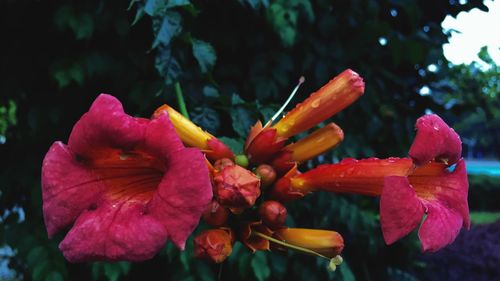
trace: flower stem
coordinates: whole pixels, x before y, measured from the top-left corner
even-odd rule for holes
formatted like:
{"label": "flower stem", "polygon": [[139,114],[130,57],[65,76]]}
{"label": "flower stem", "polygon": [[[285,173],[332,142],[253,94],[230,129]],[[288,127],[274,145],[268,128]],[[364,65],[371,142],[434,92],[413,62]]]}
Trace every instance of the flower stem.
{"label": "flower stem", "polygon": [[179,107],[179,109],[183,116],[187,118],[188,120],[190,119],[189,116],[184,99],[181,87],[179,82],[177,80],[174,85],[176,95]]}

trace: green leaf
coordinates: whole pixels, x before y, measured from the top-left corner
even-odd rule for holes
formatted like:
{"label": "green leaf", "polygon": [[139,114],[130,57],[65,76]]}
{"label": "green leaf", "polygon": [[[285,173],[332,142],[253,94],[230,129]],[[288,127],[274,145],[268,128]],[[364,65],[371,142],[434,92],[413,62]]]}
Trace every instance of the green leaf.
{"label": "green leaf", "polygon": [[486,224],[493,223],[499,220],[500,220],[500,212],[471,212],[470,215],[471,222],[474,224]]}
{"label": "green leaf", "polygon": [[166,10],[169,0],[147,0],[145,4],[144,9],[145,13],[146,13],[151,16],[156,16],[163,15],[163,14]]}
{"label": "green leaf", "polygon": [[251,126],[252,126],[255,121],[255,119],[251,111],[247,109],[242,106],[238,106],[233,109],[232,109],[230,113],[232,121],[232,124],[233,128],[241,138],[245,138],[248,134]]}
{"label": "green leaf", "polygon": [[264,106],[259,109],[260,113],[263,119],[263,123],[265,123],[272,118],[273,115],[277,112],[278,108],[268,107],[269,106]]}
{"label": "green leaf", "polygon": [[267,261],[267,254],[261,251],[257,251],[254,255],[251,262],[251,267],[255,276],[257,280],[262,281],[263,281],[267,280],[270,276],[271,272]]}
{"label": "green leaf", "polygon": [[390,267],[386,269],[389,277],[389,281],[419,281],[419,279],[418,279],[409,273],[399,269]]}
{"label": "green leaf", "polygon": [[113,263],[101,262],[96,262],[92,264],[92,275],[94,280],[99,280],[101,276],[105,276],[108,281],[115,281],[119,280],[120,276],[126,276],[130,270],[130,262],[117,262]]}
{"label": "green leaf", "polygon": [[262,6],[266,8],[267,7],[269,6],[269,1],[267,0],[239,0],[240,3],[243,4],[245,3],[249,5],[252,9],[257,10]]}
{"label": "green leaf", "polygon": [[249,276],[250,272],[251,266],[250,266],[252,258],[252,255],[247,252],[246,252],[242,254],[238,260],[238,269],[241,277],[242,276]]}
{"label": "green leaf", "polygon": [[39,246],[30,250],[26,259],[28,266],[33,268],[37,264],[44,260],[48,260],[48,254],[46,250],[43,246]]}
{"label": "green leaf", "polygon": [[214,109],[207,107],[197,107],[190,112],[192,121],[203,129],[213,134],[215,134],[217,130],[220,126],[220,121],[218,113]]}
{"label": "green leaf", "polygon": [[227,137],[219,137],[218,139],[228,146],[234,154],[241,154],[243,151],[244,140],[240,139],[236,139]]}
{"label": "green leaf", "polygon": [[166,47],[161,47],[158,51],[158,53],[155,59],[155,66],[160,75],[164,79],[165,84],[170,85],[174,83],[178,78],[182,72],[182,70],[177,60],[173,57],[171,53],[171,49]]}
{"label": "green leaf", "polygon": [[234,93],[233,94],[231,97],[231,105],[240,105],[245,104],[245,102],[238,94]]}
{"label": "green leaf", "polygon": [[156,48],[160,43],[166,46],[170,44],[171,40],[181,32],[182,28],[182,19],[179,13],[175,12],[167,12],[164,17],[162,21],[154,42],[152,48]]}
{"label": "green leaf", "polygon": [[216,54],[214,49],[210,43],[196,39],[192,39],[192,52],[198,63],[201,71],[205,73],[212,69],[216,61]]}
{"label": "green leaf", "polygon": [[138,23],[141,18],[146,14],[143,7],[138,7],[137,10],[136,14],[131,24],[133,26]]}
{"label": "green leaf", "polygon": [[182,6],[191,5],[191,2],[188,0],[169,0],[167,6],[167,8],[170,8]]}
{"label": "green leaf", "polygon": [[39,281],[43,280],[49,268],[49,260],[47,259],[48,260],[43,260],[41,261],[33,267],[32,275],[31,275],[33,280],[35,281]]}
{"label": "green leaf", "polygon": [[[345,260],[344,260],[342,264],[337,267],[338,268],[338,272],[340,275],[342,279],[342,281],[355,281],[356,279],[351,269]],[[335,274],[334,271],[333,274]]]}
{"label": "green leaf", "polygon": [[287,258],[281,254],[278,254],[274,252],[271,252],[267,254],[269,254],[269,258],[271,265],[272,270],[271,271],[273,276],[275,276],[279,279],[281,280],[286,275],[287,267]]}
{"label": "green leaf", "polygon": [[62,275],[58,272],[53,271],[51,272],[46,276],[45,281],[63,281],[63,279]]}
{"label": "green leaf", "polygon": [[219,98],[220,96],[219,92],[215,87],[211,86],[204,86],[202,91],[204,96],[208,98]]}
{"label": "green leaf", "polygon": [[195,269],[199,278],[202,281],[215,281],[216,279],[213,272],[205,261],[200,261],[196,263]]}

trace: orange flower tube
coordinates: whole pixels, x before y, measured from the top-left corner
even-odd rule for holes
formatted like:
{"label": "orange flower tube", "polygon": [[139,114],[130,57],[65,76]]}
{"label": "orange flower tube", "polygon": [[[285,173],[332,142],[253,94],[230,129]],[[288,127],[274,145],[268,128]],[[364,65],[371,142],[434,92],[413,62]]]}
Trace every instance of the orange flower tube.
{"label": "orange flower tube", "polygon": [[362,78],[354,71],[347,69],[330,81],[316,92],[312,94],[303,102],[299,104],[283,118],[272,127],[277,130],[277,136],[284,138],[288,138],[311,128],[342,110],[358,99],[364,92],[364,83]]}
{"label": "orange flower tube", "polygon": [[210,160],[215,161],[222,158],[234,159],[234,154],[225,144],[209,133],[205,131],[171,107],[165,104],[160,107],[154,112],[153,116],[156,116],[163,112],[167,112],[172,123],[176,131],[183,143],[189,146],[198,148],[204,152]]}
{"label": "orange flower tube", "polygon": [[405,177],[412,173],[415,167],[411,158],[393,158],[384,159],[372,158],[359,160],[348,158],[336,164],[329,164],[321,165],[316,168],[304,173],[300,174],[295,170],[290,170],[287,174],[277,181],[272,192],[273,197],[281,201],[288,201],[300,198],[311,192],[319,190],[326,191],[344,193],[352,193],[373,196],[381,196],[384,185],[384,177],[389,176],[401,176]]}
{"label": "orange flower tube", "polygon": [[328,230],[293,228],[284,228],[274,232],[273,237],[286,243],[295,246],[306,249],[328,258],[333,258],[340,254],[344,247],[344,242],[342,236],[337,232]]}
{"label": "orange flower tube", "polygon": [[299,164],[320,155],[337,146],[341,143],[344,137],[344,134],[341,128],[334,123],[330,123],[325,126],[315,131],[309,135],[301,139],[295,143],[290,144],[283,148],[281,152],[275,158],[272,162],[272,166],[281,174],[285,173],[293,167],[295,163]]}

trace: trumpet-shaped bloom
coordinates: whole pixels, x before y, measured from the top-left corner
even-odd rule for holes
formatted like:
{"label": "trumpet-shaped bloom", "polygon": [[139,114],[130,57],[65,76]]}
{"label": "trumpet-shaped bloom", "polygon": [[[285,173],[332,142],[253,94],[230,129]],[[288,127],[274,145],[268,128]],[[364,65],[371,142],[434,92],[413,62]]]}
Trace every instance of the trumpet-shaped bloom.
{"label": "trumpet-shaped bloom", "polygon": [[73,262],[96,260],[127,260],[138,261],[150,258],[161,249],[168,238],[182,250],[186,240],[197,224],[202,213],[212,197],[209,173],[202,153],[197,149],[184,147],[168,118],[168,114],[164,113],[151,120],[132,117],[124,113],[121,103],[113,96],[102,94],[95,100],[90,109],[74,126],[67,145],[57,141],[52,145],[45,157],[42,168],[42,189],[44,218],[49,237],[66,228],[71,228],[59,246],[66,258]]}
{"label": "trumpet-shaped bloom", "polygon": [[[322,165],[301,175],[294,168],[277,182],[273,191],[275,197],[284,201],[298,198],[312,191],[321,190],[333,192],[344,192],[375,196],[381,196],[380,211],[382,229],[386,243],[390,244],[405,236],[420,224],[424,215],[427,215],[419,230],[419,235],[423,251],[433,252],[453,242],[462,226],[468,229],[470,225],[467,197],[468,183],[464,160],[459,158],[461,150],[459,136],[436,115],[427,115],[417,121],[417,135],[410,151],[411,158],[366,159],[362,160],[346,159],[337,164]],[[455,164],[454,168],[449,166]]]}
{"label": "trumpet-shaped bloom", "polygon": [[283,147],[287,139],[311,128],[324,121],[345,108],[358,99],[364,92],[364,83],[362,78],[354,71],[348,69],[343,72],[330,81],[316,92],[311,94],[305,101],[299,104],[273,126],[264,126],[259,122],[252,128],[246,141],[245,146],[245,152],[252,163],[259,164],[272,159]]}
{"label": "trumpet-shaped bloom", "polygon": [[205,131],[168,105],[163,105],[157,109],[153,115],[157,116],[165,112],[167,112],[170,119],[177,133],[181,139],[186,145],[199,148],[205,153],[210,160],[215,161],[224,158],[234,159],[234,155],[230,148],[214,136]]}
{"label": "trumpet-shaped bloom", "polygon": [[278,137],[288,138],[305,131],[324,121],[342,110],[358,99],[364,92],[365,85],[362,78],[355,72],[350,69],[347,69],[326,84],[317,91],[313,93],[303,102],[298,105],[272,127],[276,129]]}

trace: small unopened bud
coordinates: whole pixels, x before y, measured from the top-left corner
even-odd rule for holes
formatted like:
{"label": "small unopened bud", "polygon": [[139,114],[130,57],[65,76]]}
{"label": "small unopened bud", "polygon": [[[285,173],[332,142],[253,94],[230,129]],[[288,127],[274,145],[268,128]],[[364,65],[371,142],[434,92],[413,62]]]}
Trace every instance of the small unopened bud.
{"label": "small unopened bud", "polygon": [[276,178],[276,172],[272,166],[266,164],[262,164],[257,167],[256,172],[257,176],[259,176],[261,180],[261,186],[265,188],[270,186],[275,182]]}
{"label": "small unopened bud", "polygon": [[214,194],[221,205],[232,208],[247,208],[253,206],[256,200],[260,195],[260,181],[254,173],[238,165],[234,165],[232,166],[226,166],[214,176]]}
{"label": "small unopened bud", "polygon": [[231,159],[227,158],[223,158],[218,160],[214,163],[214,168],[219,171],[220,171],[227,166],[234,166],[235,164]]}
{"label": "small unopened bud", "polygon": [[229,213],[228,209],[222,206],[216,201],[214,199],[207,207],[202,216],[205,222],[210,225],[213,226],[221,226],[225,224],[228,218],[229,214]]}
{"label": "small unopened bud", "polygon": [[232,250],[233,238],[232,230],[225,228],[220,229],[212,229],[203,231],[199,235],[195,237],[194,242],[194,251],[195,257],[209,260],[215,263],[221,263],[231,254]]}
{"label": "small unopened bud", "polygon": [[277,228],[282,227],[285,223],[287,212],[286,208],[279,202],[270,200],[271,201],[266,201],[261,204],[259,208],[259,214],[264,224],[268,226],[273,229]]}
{"label": "small unopened bud", "polygon": [[235,163],[240,166],[247,168],[249,164],[249,161],[246,155],[240,154],[242,155],[237,155],[235,158]]}

